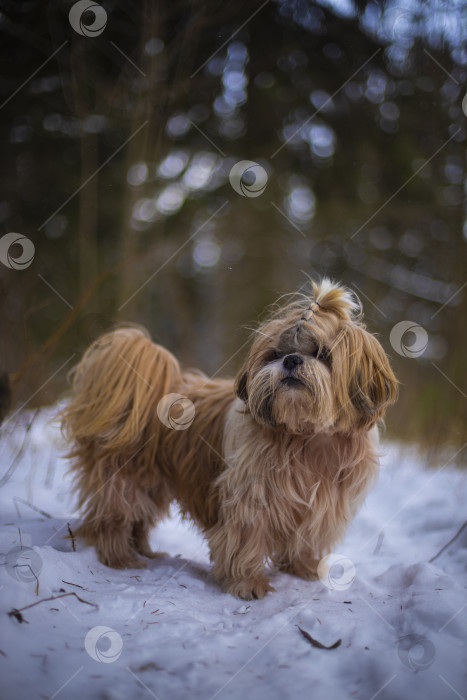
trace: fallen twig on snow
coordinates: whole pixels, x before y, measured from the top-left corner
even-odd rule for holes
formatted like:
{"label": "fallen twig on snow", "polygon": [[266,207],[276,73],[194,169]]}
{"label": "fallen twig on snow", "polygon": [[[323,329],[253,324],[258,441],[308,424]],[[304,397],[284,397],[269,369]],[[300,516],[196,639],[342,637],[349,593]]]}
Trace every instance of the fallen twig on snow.
{"label": "fallen twig on snow", "polygon": [[39,580],[36,574],[32,568],[30,564],[17,564],[13,567],[16,568],[20,568],[24,567],[29,568],[30,571],[36,580],[36,585],[35,592],[37,596],[39,592]]}
{"label": "fallen twig on snow", "polygon": [[68,521],[67,526],[69,535],[71,540],[72,550],[74,552],[76,552],[76,543],[75,538],[71,529],[70,523]]}
{"label": "fallen twig on snow", "polygon": [[48,598],[41,599],[41,600],[23,607],[19,609],[14,608],[6,614],[11,617],[15,617],[19,622],[27,622],[22,614],[24,610],[31,608],[44,602],[56,600],[65,597],[69,596],[73,596],[77,598],[80,602],[84,603],[99,609],[99,606],[96,604],[83,599],[75,592],[67,592],[57,596],[52,596]]}
{"label": "fallen twig on snow", "polygon": [[373,552],[373,555],[375,555],[380,551],[384,538],[384,533],[382,532],[380,532],[378,536],[378,539],[375,548]]}
{"label": "fallen twig on snow", "polygon": [[36,409],[34,413],[32,418],[29,423],[26,427],[26,432],[22,444],[20,448],[9,467],[7,471],[4,475],[0,480],[0,487],[4,486],[9,480],[13,474],[16,469],[23,454],[30,436],[30,432],[35,419],[40,409]]}
{"label": "fallen twig on snow", "polygon": [[461,533],[467,525],[467,521],[465,521],[458,531],[450,541],[445,545],[441,548],[437,554],[428,560],[428,563],[431,563],[443,553],[447,548],[450,544],[452,544]]}
{"label": "fallen twig on snow", "polygon": [[297,625],[298,628],[306,640],[309,641],[312,646],[321,649],[330,650],[339,647],[342,641],[340,638],[335,643],[330,646],[326,646],[317,640],[311,637],[311,635],[299,626]]}
{"label": "fallen twig on snow", "polygon": [[68,585],[72,585],[81,588],[83,590],[90,590],[78,584],[71,582],[66,581],[62,579],[62,582]]}
{"label": "fallen twig on snow", "polygon": [[52,519],[52,515],[38,508],[28,501],[16,496],[12,498],[14,502],[18,501],[28,506],[40,514],[50,519]]}

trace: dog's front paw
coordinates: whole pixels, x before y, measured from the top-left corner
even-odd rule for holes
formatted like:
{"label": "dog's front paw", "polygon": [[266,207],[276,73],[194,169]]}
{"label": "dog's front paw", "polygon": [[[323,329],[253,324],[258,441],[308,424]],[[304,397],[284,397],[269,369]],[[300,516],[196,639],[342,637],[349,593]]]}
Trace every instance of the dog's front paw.
{"label": "dog's front paw", "polygon": [[279,570],[285,573],[291,574],[307,580],[318,580],[317,565],[306,565],[300,562],[292,562],[290,563],[279,564]]}
{"label": "dog's front paw", "polygon": [[266,577],[259,577],[235,581],[224,584],[224,590],[234,596],[247,600],[262,599],[270,591],[275,591]]}

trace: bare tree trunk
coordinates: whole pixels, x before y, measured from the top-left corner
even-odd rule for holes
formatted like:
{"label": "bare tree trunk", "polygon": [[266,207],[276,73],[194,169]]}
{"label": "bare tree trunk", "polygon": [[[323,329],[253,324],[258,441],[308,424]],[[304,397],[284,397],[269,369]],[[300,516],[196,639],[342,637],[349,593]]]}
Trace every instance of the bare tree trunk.
{"label": "bare tree trunk", "polygon": [[[98,176],[96,176],[80,191],[79,213],[79,270],[80,280],[79,291],[82,295],[88,287],[98,276],[98,188]],[[96,172],[98,166],[98,142],[97,135],[93,133],[82,133],[80,142],[81,160],[81,179],[83,183]],[[99,307],[96,289],[96,295],[89,300],[88,311],[98,311]]]}
{"label": "bare tree trunk", "polygon": [[[121,315],[125,318],[133,318],[138,305],[138,296],[131,298],[140,283],[141,275],[139,268],[140,262],[135,264],[131,261],[137,256],[141,235],[133,229],[131,224],[134,207],[138,199],[143,196],[146,186],[136,188],[126,183],[126,178],[129,168],[138,162],[157,161],[158,155],[154,142],[163,127],[160,113],[152,108],[150,91],[146,91],[139,96],[136,108],[134,109],[130,132],[130,136],[147,121],[146,125],[135,138],[130,141],[127,151],[126,167],[124,172],[125,186],[124,204],[122,210],[122,225],[120,240],[121,259],[127,263],[123,266],[119,282],[118,297],[118,307],[125,305]],[[157,73],[160,61],[159,55],[148,57],[143,50],[148,40],[162,34],[160,12],[157,7],[146,1],[144,12],[145,20],[142,24],[138,57],[135,62],[146,75],[146,80],[149,85],[157,84]],[[157,87],[158,97],[166,90]]]}
{"label": "bare tree trunk", "polygon": [[[188,92],[192,86],[189,77],[192,71],[195,52],[200,36],[198,25],[204,15],[204,8],[193,2],[192,15],[185,29],[166,45],[163,52],[154,56],[145,55],[144,48],[148,40],[155,37],[166,38],[166,29],[167,15],[170,11],[154,3],[150,0],[145,0],[139,55],[136,63],[146,74],[148,86],[153,86],[140,96],[138,105],[135,109],[130,135],[148,119],[148,124],[129,145],[126,172],[135,163],[148,160],[152,163],[158,163],[165,150],[165,128],[167,117],[176,110],[178,104],[186,104]],[[132,211],[137,200],[143,196],[145,187],[136,188],[127,185],[122,220],[121,243],[121,259],[130,262],[123,266],[119,284],[119,307],[125,304],[122,314],[125,318],[134,318],[137,312],[140,296],[129,299],[144,280],[141,276],[141,265],[130,263],[137,253],[141,236],[131,228]],[[151,229],[151,250],[159,242],[159,248],[165,227],[165,221],[162,217]],[[154,184],[150,192],[154,195]],[[163,263],[162,257],[156,264]],[[169,249],[180,244],[176,242]]]}
{"label": "bare tree trunk", "polygon": [[[78,256],[79,270],[79,294],[82,295],[87,288],[98,277],[98,195],[99,177],[95,174],[99,166],[97,134],[83,131],[83,121],[93,110],[92,106],[88,105],[83,94],[84,86],[87,82],[87,73],[86,56],[83,43],[75,42],[71,53],[72,75],[72,91],[73,107],[75,115],[80,121],[80,153],[81,161],[80,184],[87,183],[81,190],[79,194]],[[94,297],[89,300],[86,311],[98,310],[98,299]]]}

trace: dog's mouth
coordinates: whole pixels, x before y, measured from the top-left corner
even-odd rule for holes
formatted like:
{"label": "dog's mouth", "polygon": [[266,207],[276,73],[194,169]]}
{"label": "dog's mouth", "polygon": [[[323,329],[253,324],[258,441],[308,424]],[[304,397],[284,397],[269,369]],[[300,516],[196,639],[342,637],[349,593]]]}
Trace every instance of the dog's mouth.
{"label": "dog's mouth", "polygon": [[290,375],[292,376],[288,376],[281,379],[281,383],[286,385],[287,386],[303,386],[303,384],[302,380],[295,376]]}

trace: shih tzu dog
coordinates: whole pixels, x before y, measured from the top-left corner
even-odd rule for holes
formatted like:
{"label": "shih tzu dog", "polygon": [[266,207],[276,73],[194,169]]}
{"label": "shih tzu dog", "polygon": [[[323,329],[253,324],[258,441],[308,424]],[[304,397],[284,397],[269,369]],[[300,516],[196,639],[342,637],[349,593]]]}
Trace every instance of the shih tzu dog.
{"label": "shih tzu dog", "polygon": [[84,519],[78,533],[96,546],[100,561],[117,568],[145,566],[144,557],[155,557],[149,546],[149,533],[158,520],[168,515],[171,502],[178,501],[183,515],[192,518],[208,539],[215,576],[225,591],[245,599],[262,598],[272,588],[263,568],[266,562],[303,578],[315,578],[319,560],[337,544],[375,479],[378,468],[378,422],[396,398],[397,382],[382,346],[362,323],[359,302],[348,290],[326,279],[313,286],[312,295],[300,295],[272,315],[256,332],[247,359],[236,380],[210,379],[200,372],[183,370],[174,356],[139,328],[122,328],[106,334],[90,345],[74,372],[74,396],[63,412],[63,427],[72,444],[71,453]]}

